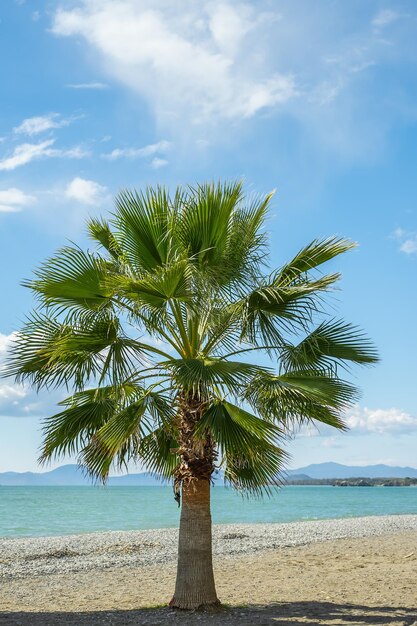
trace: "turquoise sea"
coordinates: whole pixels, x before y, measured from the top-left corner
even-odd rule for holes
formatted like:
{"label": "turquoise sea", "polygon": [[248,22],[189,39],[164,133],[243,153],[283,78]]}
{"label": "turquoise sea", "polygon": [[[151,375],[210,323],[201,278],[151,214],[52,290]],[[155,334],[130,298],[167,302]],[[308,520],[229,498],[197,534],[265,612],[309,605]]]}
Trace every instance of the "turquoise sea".
{"label": "turquoise sea", "polygon": [[[179,521],[179,510],[170,487],[118,487],[14,487],[0,486],[0,536],[6,537],[59,535],[99,531],[145,529],[177,526]],[[417,487],[376,487],[370,488],[318,486],[288,486],[276,491],[272,497],[261,499],[246,499],[229,488],[214,486],[212,493],[213,523],[261,523],[392,514],[417,514]]]}

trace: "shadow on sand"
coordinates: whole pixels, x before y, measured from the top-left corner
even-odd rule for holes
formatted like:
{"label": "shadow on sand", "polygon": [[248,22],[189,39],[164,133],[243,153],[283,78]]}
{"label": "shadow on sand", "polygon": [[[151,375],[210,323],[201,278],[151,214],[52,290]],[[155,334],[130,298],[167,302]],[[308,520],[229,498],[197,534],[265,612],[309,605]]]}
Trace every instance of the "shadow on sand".
{"label": "shadow on sand", "polygon": [[277,603],[264,606],[226,607],[214,612],[177,612],[167,608],[82,612],[0,612],[0,626],[163,626],[167,625],[202,626],[210,625],[215,626],[345,626],[417,626],[417,609],[398,607],[372,607],[360,605],[325,602],[301,602],[297,603]]}

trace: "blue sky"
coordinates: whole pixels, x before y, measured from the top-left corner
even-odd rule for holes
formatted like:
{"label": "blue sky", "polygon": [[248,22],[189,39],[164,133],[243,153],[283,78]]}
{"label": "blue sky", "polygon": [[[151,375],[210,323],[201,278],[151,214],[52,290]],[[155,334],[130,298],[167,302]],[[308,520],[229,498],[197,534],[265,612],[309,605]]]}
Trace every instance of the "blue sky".
{"label": "blue sky", "polygon": [[[417,295],[417,71],[417,7],[414,0],[393,2],[372,0],[299,0],[246,2],[217,0],[76,0],[58,1],[4,0],[0,7],[1,110],[0,125],[0,247],[3,297],[0,309],[0,359],[4,356],[11,334],[18,329],[32,304],[30,293],[18,284],[47,256],[68,239],[86,244],[83,228],[87,216],[112,210],[112,197],[120,188],[159,183],[170,185],[212,179],[245,178],[248,190],[262,192],[277,189],[269,226],[273,264],[280,265],[312,238],[336,234],[357,240],[360,248],[335,263],[343,273],[342,289],[333,301],[335,312],[362,326],[377,343],[383,361],[377,368],[356,371],[356,380],[363,389],[362,400],[345,416],[352,429],[348,434],[305,432],[289,444],[293,467],[330,460],[351,464],[378,463],[417,465],[416,325]],[[0,381],[0,470],[36,470],[40,423],[60,396],[17,387],[10,381]]]}

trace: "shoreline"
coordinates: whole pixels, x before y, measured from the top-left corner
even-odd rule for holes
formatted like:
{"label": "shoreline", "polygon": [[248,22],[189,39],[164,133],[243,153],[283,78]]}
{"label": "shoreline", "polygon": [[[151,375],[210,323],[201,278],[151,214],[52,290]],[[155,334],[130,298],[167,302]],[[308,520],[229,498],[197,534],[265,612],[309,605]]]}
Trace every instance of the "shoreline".
{"label": "shoreline", "polygon": [[[214,571],[218,596],[225,608],[219,613],[192,613],[175,612],[167,607],[174,588],[176,569],[175,558],[152,564],[149,559],[141,564],[136,557],[130,562],[120,557],[126,547],[144,552],[152,547],[130,541],[109,544],[109,532],[104,538],[103,548],[119,549],[119,558],[106,565],[91,562],[87,568],[70,571],[63,565],[71,556],[60,553],[48,558],[62,565],[50,573],[39,571],[39,562],[49,562],[45,551],[28,553],[24,577],[18,575],[1,579],[0,608],[0,624],[6,626],[159,626],[168,624],[180,626],[262,626],[275,624],[279,626],[353,626],[414,626],[417,622],[416,588],[417,558],[417,515],[392,526],[392,519],[386,517],[384,525],[369,525],[369,518],[362,518],[362,529],[355,528],[342,538],[343,528],[321,527],[320,533],[311,529],[301,538],[292,527],[290,537],[281,536],[279,545],[266,547],[258,542],[252,552],[231,552],[231,545],[251,539],[227,539],[215,529],[215,546],[222,545],[224,550],[214,554]],[[80,558],[91,559],[85,552]],[[172,554],[177,553],[175,540]],[[0,560],[4,560],[4,553],[0,551]]]}
{"label": "shoreline", "polygon": [[[171,564],[176,561],[178,528],[130,531],[112,531],[58,536],[38,537],[0,538],[0,577],[3,581],[50,575],[118,568]],[[282,549],[342,539],[356,539],[389,535],[407,532],[417,532],[417,515],[393,515],[358,517],[261,524],[221,524],[213,526],[213,559],[225,559]]]}
{"label": "shoreline", "polygon": [[[120,534],[161,532],[178,530],[179,524],[179,518],[178,523],[167,526],[154,527],[148,528],[126,529],[92,530],[76,532],[28,535],[0,535],[0,549],[3,545],[3,542],[20,540],[24,541],[52,539],[50,540],[63,539],[68,539],[74,537],[92,537],[100,535],[110,535],[115,533]],[[240,526],[256,527],[261,526],[271,526],[295,524],[302,524],[314,522],[329,522],[347,520],[393,518],[410,518],[417,517],[417,513],[403,512],[397,513],[388,513],[334,517],[312,518],[306,518],[272,522],[225,522],[213,523],[213,529],[218,528]]]}

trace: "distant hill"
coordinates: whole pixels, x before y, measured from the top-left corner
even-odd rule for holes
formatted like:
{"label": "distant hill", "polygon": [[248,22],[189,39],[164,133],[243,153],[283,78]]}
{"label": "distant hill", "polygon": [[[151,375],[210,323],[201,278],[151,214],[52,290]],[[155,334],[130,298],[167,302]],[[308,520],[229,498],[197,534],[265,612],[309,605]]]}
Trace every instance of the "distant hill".
{"label": "distant hill", "polygon": [[293,470],[298,473],[287,472],[287,476],[285,482],[302,481],[309,480],[312,478],[306,474],[300,474],[299,475],[298,470]]}
{"label": "distant hill", "polygon": [[109,478],[108,483],[111,486],[160,486],[164,484],[164,481],[160,480],[156,477],[150,473],[146,472],[140,473],[130,474],[119,476]]}
{"label": "distant hill", "polygon": [[15,486],[22,485],[28,486],[57,485],[78,485],[89,484],[89,481],[83,475],[76,464],[72,465],[65,465],[57,468],[51,471],[39,473],[35,472],[26,472],[22,473],[14,472],[10,472],[0,473],[0,485],[11,485]]}
{"label": "distant hill", "polygon": [[[89,477],[85,476],[80,468],[74,464],[71,464],[62,466],[50,471],[41,473],[29,472],[22,473],[10,472],[0,473],[0,485],[19,486],[77,486],[90,485],[94,482]],[[129,474],[121,476],[109,477],[108,485],[117,485],[126,486],[131,485],[152,486],[161,485],[162,483],[149,473],[141,473],[137,474]]]}
{"label": "distant hill", "polygon": [[[347,466],[331,462],[319,464],[315,464],[286,472],[287,482],[294,480],[299,481],[311,479],[336,479],[359,478],[417,478],[417,469],[409,467],[393,467],[386,465],[354,466]],[[0,485],[7,486],[79,486],[92,484],[91,479],[85,476],[78,466],[74,464],[69,464],[57,468],[51,471],[38,473],[34,472],[8,472],[0,473]],[[108,482],[109,486],[160,486],[164,483],[148,472],[144,472],[110,477]],[[216,484],[223,484],[223,475],[220,471],[213,479]]]}
{"label": "distant hill", "polygon": [[[22,473],[14,472],[8,472],[0,473],[0,486],[79,486],[90,485],[94,483],[76,464],[68,464],[47,472],[38,473],[34,472],[26,472]],[[107,484],[111,486],[162,486],[164,482],[148,472],[142,472],[110,477]],[[214,479],[214,483],[223,483],[223,476],[219,473]]]}
{"label": "distant hill", "polygon": [[314,464],[288,471],[287,474],[289,479],[295,475],[304,474],[311,478],[319,479],[326,478],[336,478],[340,479],[353,478],[403,478],[408,477],[413,478],[417,478],[417,469],[409,467],[397,467],[380,464],[379,465],[357,466],[348,466],[332,462],[325,462],[327,463]]}

